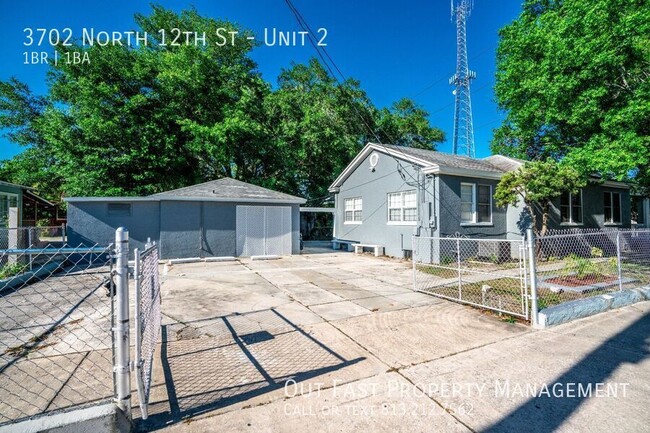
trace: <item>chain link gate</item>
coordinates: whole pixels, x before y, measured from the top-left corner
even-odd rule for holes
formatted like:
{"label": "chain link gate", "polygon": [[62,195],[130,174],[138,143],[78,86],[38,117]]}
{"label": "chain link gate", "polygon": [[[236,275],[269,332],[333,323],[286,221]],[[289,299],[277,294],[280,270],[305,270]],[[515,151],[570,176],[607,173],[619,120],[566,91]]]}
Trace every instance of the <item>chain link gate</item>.
{"label": "chain link gate", "polygon": [[135,261],[134,274],[136,291],[135,296],[136,344],[135,371],[139,403],[143,420],[148,419],[148,406],[151,388],[153,360],[161,327],[161,296],[158,263],[159,258],[157,245],[153,243],[147,245],[144,251],[134,250]]}
{"label": "chain link gate", "polygon": [[413,280],[414,290],[433,295],[442,298],[523,318],[529,320],[529,301],[527,252],[525,240],[481,239],[461,237],[425,237],[413,236]]}
{"label": "chain link gate", "polygon": [[[109,403],[114,395],[112,372],[113,356],[111,335],[112,313],[111,279],[113,246],[77,246],[27,243],[18,248],[0,249],[0,429],[4,426],[28,421],[32,419],[78,408]],[[16,230],[0,230],[11,241],[12,237],[20,240],[23,236],[15,236]]]}

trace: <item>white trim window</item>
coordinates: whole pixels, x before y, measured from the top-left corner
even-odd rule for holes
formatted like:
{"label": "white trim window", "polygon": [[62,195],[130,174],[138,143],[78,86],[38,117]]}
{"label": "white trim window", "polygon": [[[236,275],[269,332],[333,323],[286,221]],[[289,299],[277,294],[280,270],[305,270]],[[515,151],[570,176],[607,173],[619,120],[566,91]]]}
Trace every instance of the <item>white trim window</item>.
{"label": "white trim window", "polygon": [[346,198],[344,201],[344,224],[362,224],[362,197],[355,197],[353,198]]}
{"label": "white trim window", "polygon": [[607,224],[621,224],[622,220],[621,193],[612,192],[604,192],[604,222]]}
{"label": "white trim window", "polygon": [[563,193],[560,198],[560,218],[561,224],[582,224],[583,222],[582,189],[577,194],[566,192]]}
{"label": "white trim window", "polygon": [[472,183],[461,183],[461,190],[460,194],[461,204],[461,224],[492,224],[492,186]]}
{"label": "white trim window", "polygon": [[387,198],[388,209],[387,222],[388,224],[397,225],[417,225],[417,196],[415,190],[414,190],[400,192],[388,193]]}
{"label": "white trim window", "polygon": [[4,193],[0,193],[0,227],[8,227],[9,209],[11,208],[18,207],[18,194],[6,193],[2,192]]}

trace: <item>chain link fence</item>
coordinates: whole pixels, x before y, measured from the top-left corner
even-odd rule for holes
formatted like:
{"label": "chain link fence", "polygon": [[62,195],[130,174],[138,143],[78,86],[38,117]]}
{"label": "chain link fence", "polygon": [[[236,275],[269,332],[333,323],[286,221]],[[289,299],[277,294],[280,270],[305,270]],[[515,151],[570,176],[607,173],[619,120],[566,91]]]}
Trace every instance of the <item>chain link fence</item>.
{"label": "chain link fence", "polygon": [[[41,243],[30,242],[10,244],[11,248],[0,249],[0,397],[0,426],[11,424],[16,431],[20,430],[19,422],[60,411],[113,402],[127,418],[131,416],[131,369],[135,366],[138,395],[144,419],[150,391],[153,359],[159,338],[161,319],[157,245],[151,245],[142,252],[135,251],[134,267],[129,266],[129,248],[128,231],[119,228],[116,232],[116,246],[71,247],[62,243],[58,248],[49,242],[45,248],[37,248]],[[130,320],[133,316],[130,304],[135,300],[135,359],[131,354]],[[21,233],[44,233],[40,227],[33,230],[5,229],[8,239],[21,239]],[[129,275],[134,275],[137,290],[129,293]]]}
{"label": "chain link fence", "polygon": [[[523,240],[502,240],[453,237],[446,238],[426,237],[413,237],[413,281],[415,290],[431,294],[439,297],[528,319],[539,310],[574,300],[650,285],[650,229],[572,229],[551,231],[546,235],[535,239],[534,244]],[[533,271],[535,275],[535,290],[528,290]]]}
{"label": "chain link fence", "polygon": [[582,298],[614,292],[629,288],[644,286],[650,284],[650,229],[588,230],[551,231],[547,236],[536,238],[537,285],[539,309]]}
{"label": "chain link fence", "polygon": [[[11,249],[0,249],[0,396],[0,425],[16,422],[39,415],[74,407],[110,401],[114,394],[112,375],[113,357],[111,331],[112,323],[111,280],[111,246],[101,246],[73,248],[65,245],[58,248],[31,248],[19,249],[15,243]],[[20,230],[5,229],[4,233],[9,238],[14,234],[19,234],[13,239],[21,239]],[[41,227],[31,231],[42,235]],[[37,245],[33,236],[32,242],[23,245]]]}
{"label": "chain link fence", "polygon": [[429,237],[413,237],[413,270],[415,290],[431,294],[440,297],[528,319],[528,282],[525,269],[525,243],[521,240],[483,239],[456,237],[451,238]]}
{"label": "chain link fence", "polygon": [[135,250],[135,268],[134,272],[136,283],[135,315],[136,323],[136,355],[135,366],[138,394],[142,417],[145,421],[148,416],[148,405],[151,388],[153,361],[161,328],[161,297],[158,264],[159,259],[157,246],[153,243],[142,252]]}
{"label": "chain link fence", "polygon": [[0,250],[35,248],[40,249],[48,247],[62,247],[66,242],[66,228],[64,224],[57,226],[40,226],[28,227],[0,228]]}

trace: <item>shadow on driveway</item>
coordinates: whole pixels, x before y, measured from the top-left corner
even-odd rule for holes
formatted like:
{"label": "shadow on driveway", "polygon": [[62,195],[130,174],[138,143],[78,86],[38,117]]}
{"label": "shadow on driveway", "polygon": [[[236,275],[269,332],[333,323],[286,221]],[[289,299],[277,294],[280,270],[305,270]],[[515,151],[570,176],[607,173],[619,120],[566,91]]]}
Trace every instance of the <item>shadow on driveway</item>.
{"label": "shadow on driveway", "polygon": [[236,313],[226,316],[192,322],[190,335],[183,336],[177,341],[170,341],[170,325],[163,326],[163,338],[161,357],[169,407],[168,411],[151,414],[146,421],[138,420],[138,430],[156,430],[197,415],[223,408],[284,387],[287,381],[299,383],[327,373],[339,370],[362,361],[363,357],[347,360],[293,323],[273,308],[241,314]]}

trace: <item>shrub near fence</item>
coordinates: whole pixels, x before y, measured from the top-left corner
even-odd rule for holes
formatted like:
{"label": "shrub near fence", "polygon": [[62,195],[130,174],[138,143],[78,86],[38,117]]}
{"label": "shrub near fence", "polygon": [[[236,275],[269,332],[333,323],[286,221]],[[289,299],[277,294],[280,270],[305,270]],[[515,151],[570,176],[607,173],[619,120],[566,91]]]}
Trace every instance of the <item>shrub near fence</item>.
{"label": "shrub near fence", "polygon": [[650,229],[623,229],[617,230],[553,231],[550,235],[537,238],[536,245],[539,309],[573,300],[608,293],[650,284]]}

